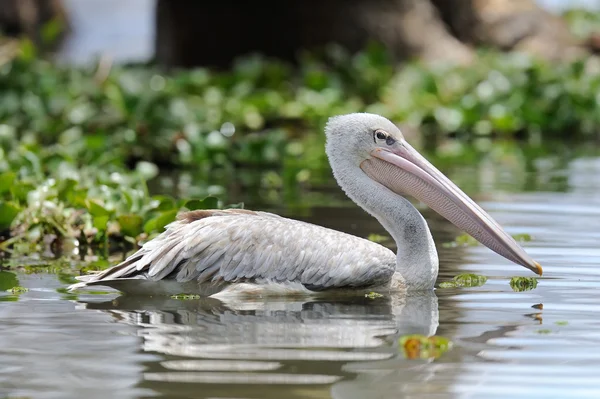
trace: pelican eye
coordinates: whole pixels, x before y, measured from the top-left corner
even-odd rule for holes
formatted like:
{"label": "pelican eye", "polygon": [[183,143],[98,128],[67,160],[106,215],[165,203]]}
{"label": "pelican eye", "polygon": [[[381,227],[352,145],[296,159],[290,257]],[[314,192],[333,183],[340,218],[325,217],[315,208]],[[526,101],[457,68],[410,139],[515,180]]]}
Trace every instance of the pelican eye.
{"label": "pelican eye", "polygon": [[375,137],[379,140],[386,140],[388,137],[387,133],[386,133],[382,131],[376,131],[375,133]]}
{"label": "pelican eye", "polygon": [[382,130],[375,130],[373,133],[373,139],[376,144],[378,139],[379,140],[385,140],[386,144],[389,146],[393,145],[396,141],[393,137],[386,132]]}

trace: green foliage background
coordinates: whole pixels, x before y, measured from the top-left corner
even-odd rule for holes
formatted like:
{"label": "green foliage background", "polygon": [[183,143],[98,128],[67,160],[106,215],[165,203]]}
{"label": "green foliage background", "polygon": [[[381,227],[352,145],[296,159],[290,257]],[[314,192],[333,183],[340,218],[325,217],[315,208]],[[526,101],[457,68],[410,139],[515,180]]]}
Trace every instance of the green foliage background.
{"label": "green foliage background", "polygon": [[[195,178],[252,167],[268,167],[283,171],[279,174],[265,174],[264,179],[292,185],[312,180],[327,165],[323,150],[323,126],[330,115],[362,111],[379,113],[422,135],[424,144],[435,151],[435,143],[450,138],[466,144],[480,139],[516,138],[540,145],[545,139],[597,139],[600,120],[600,62],[594,57],[563,64],[548,63],[519,53],[481,52],[477,62],[470,66],[428,65],[416,62],[398,66],[376,45],[354,56],[335,46],[319,54],[304,54],[296,66],[258,56],[243,58],[229,71],[217,72],[202,68],[165,72],[153,66],[72,67],[55,64],[39,56],[29,41],[20,40],[12,57],[0,57],[0,229],[3,233],[0,250],[16,253],[56,251],[54,238],[59,238],[63,249],[78,245],[80,255],[98,247],[108,254],[111,244],[128,243],[135,245],[157,233],[183,209],[222,207],[227,196],[223,188],[201,184],[174,192],[172,196],[150,194],[147,182],[166,170],[193,170]],[[595,14],[572,11],[566,17],[582,36],[590,33],[600,20]],[[294,172],[286,176],[285,167],[294,165]]]}

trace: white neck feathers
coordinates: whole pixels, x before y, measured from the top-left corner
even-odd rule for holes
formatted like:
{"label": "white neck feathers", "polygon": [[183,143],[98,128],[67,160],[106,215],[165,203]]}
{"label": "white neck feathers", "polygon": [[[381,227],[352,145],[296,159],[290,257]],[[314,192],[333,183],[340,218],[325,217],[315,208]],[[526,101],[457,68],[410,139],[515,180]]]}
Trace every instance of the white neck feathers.
{"label": "white neck feathers", "polygon": [[337,151],[330,147],[328,142],[327,152],[334,176],[348,197],[377,219],[391,235],[397,244],[397,261],[396,270],[404,277],[408,290],[428,290],[433,288],[438,271],[438,257],[433,239],[426,222],[418,210],[406,199],[396,194],[384,186],[368,177],[360,168]]}

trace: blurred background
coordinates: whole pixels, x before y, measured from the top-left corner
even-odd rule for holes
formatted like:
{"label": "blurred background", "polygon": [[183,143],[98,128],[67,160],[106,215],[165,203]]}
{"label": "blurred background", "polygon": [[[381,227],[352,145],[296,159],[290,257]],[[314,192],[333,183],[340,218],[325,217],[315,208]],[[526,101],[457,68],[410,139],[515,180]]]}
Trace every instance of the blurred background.
{"label": "blurred background", "polygon": [[[94,61],[98,55],[109,55],[119,62],[145,62],[153,59],[157,53],[162,62],[172,62],[159,47],[171,44],[176,40],[169,31],[173,26],[191,28],[192,37],[187,38],[181,37],[178,41],[189,41],[197,46],[189,53],[202,53],[216,43],[199,43],[192,33],[201,34],[202,29],[225,32],[241,41],[261,27],[257,20],[249,21],[244,25],[234,19],[246,13],[246,9],[240,9],[241,2],[229,1],[216,8],[209,2],[182,2],[181,6],[167,0],[133,0],[126,2],[115,0],[92,0],[26,1],[3,0],[3,27],[5,32],[14,34],[23,33],[32,34],[33,25],[40,29],[43,24],[56,17],[68,24],[69,32],[62,44],[56,59],[71,63],[84,63]],[[462,31],[457,38],[470,42],[478,40],[478,44],[501,45],[498,39],[491,39],[492,23],[498,28],[498,19],[512,16],[520,20],[521,30],[531,29],[532,20],[525,21],[537,7],[557,15],[572,9],[597,10],[600,6],[598,0],[534,0],[522,2],[510,1],[454,1],[442,2],[433,0],[432,5],[428,5],[415,12],[426,18],[432,7],[442,6],[433,12],[440,13],[430,22],[450,22],[451,32]],[[290,12],[278,14],[273,2],[266,1],[252,7],[258,14],[267,9],[277,19],[291,19]],[[343,12],[336,15],[325,15],[313,16],[314,21],[307,21],[307,30],[312,22],[320,21],[328,25],[343,24],[344,17]],[[487,33],[480,32],[467,37],[465,22],[473,17],[486,18],[487,27],[468,27],[469,30],[488,29]],[[379,7],[393,7],[399,18],[415,2],[401,1],[391,6],[385,6],[380,0],[380,5],[370,5],[374,12]],[[258,51],[268,49],[271,44],[255,42],[254,48],[247,48],[246,51]],[[326,11],[308,2],[303,7],[310,13]],[[296,43],[299,47],[310,45],[314,33],[305,34],[304,43]],[[339,11],[347,8],[342,2],[338,6],[328,5],[329,11]],[[244,49],[231,48],[230,56],[240,56]],[[212,20],[212,24],[203,28],[197,26],[202,21]],[[272,20],[262,31],[274,31],[274,24]],[[331,31],[331,39],[344,40]],[[369,37],[363,37],[355,40],[364,42]],[[217,55],[207,55],[208,62]],[[370,33],[374,36],[379,36],[373,29]],[[297,14],[292,17],[299,20],[301,16]],[[417,31],[425,26],[411,28]],[[523,35],[514,30],[513,35]],[[291,33],[287,24],[287,36]],[[391,29],[391,25],[380,30]],[[505,26],[505,32],[511,29]]]}

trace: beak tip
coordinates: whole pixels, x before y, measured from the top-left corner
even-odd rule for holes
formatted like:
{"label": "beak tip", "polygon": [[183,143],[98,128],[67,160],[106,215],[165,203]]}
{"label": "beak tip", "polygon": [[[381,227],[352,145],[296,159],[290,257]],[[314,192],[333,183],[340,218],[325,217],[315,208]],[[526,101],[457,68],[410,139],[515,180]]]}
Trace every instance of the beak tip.
{"label": "beak tip", "polygon": [[539,263],[534,261],[535,262],[533,262],[536,269],[536,270],[533,271],[540,276],[544,275],[543,274],[543,270],[540,264]]}

